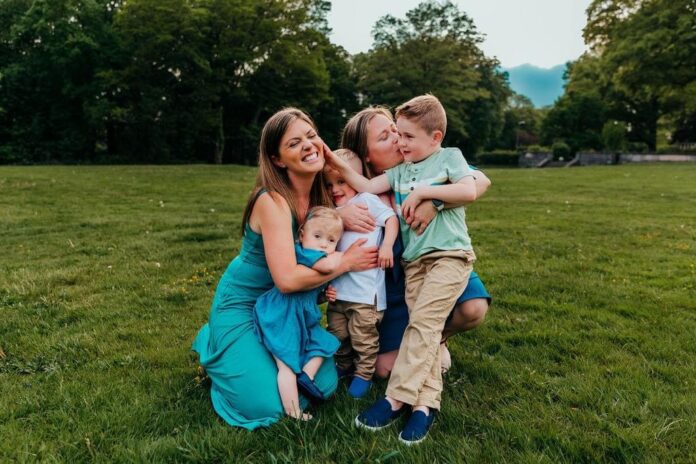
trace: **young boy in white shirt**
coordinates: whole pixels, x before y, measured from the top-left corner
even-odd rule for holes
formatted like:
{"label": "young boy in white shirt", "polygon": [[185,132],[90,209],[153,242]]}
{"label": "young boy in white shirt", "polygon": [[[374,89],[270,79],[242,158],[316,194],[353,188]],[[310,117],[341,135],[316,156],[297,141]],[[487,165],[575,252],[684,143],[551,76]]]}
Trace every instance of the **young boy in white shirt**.
{"label": "young boy in white shirt", "polygon": [[[379,268],[358,272],[349,272],[335,279],[331,285],[336,289],[336,301],[330,302],[327,309],[328,330],[340,340],[341,345],[335,356],[336,364],[340,375],[348,375],[354,367],[353,378],[347,392],[354,398],[361,398],[368,392],[371,386],[379,347],[379,336],[377,327],[382,318],[386,305],[384,269],[393,266],[393,254],[392,249],[399,230],[399,222],[393,210],[372,193],[357,193],[336,170],[327,168],[324,174],[327,185],[337,209],[349,204],[362,203],[366,205],[371,215],[375,218],[377,226],[372,232],[363,233],[345,230],[338,244],[337,251],[344,251],[358,239],[368,239],[364,246],[379,246]],[[347,162],[350,168],[363,175],[362,163],[355,153],[349,150],[341,149],[334,152],[336,156]]]}

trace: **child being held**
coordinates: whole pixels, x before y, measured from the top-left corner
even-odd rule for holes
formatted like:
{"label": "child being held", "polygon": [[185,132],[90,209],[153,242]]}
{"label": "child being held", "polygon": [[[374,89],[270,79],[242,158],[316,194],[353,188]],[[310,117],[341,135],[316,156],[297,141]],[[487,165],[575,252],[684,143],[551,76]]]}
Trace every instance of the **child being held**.
{"label": "child being held", "polygon": [[[386,397],[356,417],[356,425],[371,430],[380,429],[390,424],[411,406],[413,412],[398,438],[407,445],[418,443],[425,438],[440,406],[442,386],[439,343],[446,320],[458,297],[466,287],[475,257],[465,223],[464,206],[443,209],[445,203],[459,205],[476,200],[476,189],[473,176],[459,149],[441,147],[447,124],[445,111],[438,99],[430,94],[411,99],[397,108],[396,115],[400,149],[405,162],[369,180],[354,172],[347,163],[330,153],[326,154],[328,162],[343,175],[349,184],[358,191],[377,194],[394,190],[404,246],[403,260],[406,279],[406,301],[409,312],[409,321],[389,380]],[[406,222],[418,204],[424,200],[433,201],[439,212],[421,235],[417,235]]]}
{"label": "child being held", "polygon": [[[330,284],[335,288],[336,300],[329,303],[327,310],[328,330],[340,340],[341,345],[335,356],[336,364],[340,375],[347,375],[354,370],[353,378],[347,392],[354,398],[362,398],[369,390],[372,382],[379,346],[379,336],[377,327],[382,318],[386,305],[384,268],[393,266],[393,258],[392,249],[398,233],[398,220],[393,210],[372,193],[357,193],[336,170],[325,168],[324,176],[335,205],[339,208],[349,204],[364,203],[375,220],[377,227],[371,232],[364,233],[349,231],[345,231],[338,244],[338,251],[345,251],[356,241],[362,238],[367,239],[366,246],[379,246],[379,267],[365,271],[344,273]],[[349,150],[342,149],[334,151],[334,155],[345,161],[351,169],[362,175],[362,163],[356,154]]]}
{"label": "child being held", "polygon": [[[325,399],[313,380],[325,358],[331,358],[339,346],[339,341],[320,325],[321,312],[317,305],[317,298],[323,287],[284,295],[275,287],[259,297],[254,308],[254,319],[256,331],[261,341],[273,356],[278,367],[278,387],[285,414],[297,419],[308,420],[313,416],[302,412],[299,402],[298,388],[309,398],[315,400]],[[306,220],[299,230],[299,243],[295,245],[297,263],[326,274],[333,272],[340,261],[342,253],[334,253],[343,230],[342,220],[335,210],[325,207],[315,207],[308,212]]]}

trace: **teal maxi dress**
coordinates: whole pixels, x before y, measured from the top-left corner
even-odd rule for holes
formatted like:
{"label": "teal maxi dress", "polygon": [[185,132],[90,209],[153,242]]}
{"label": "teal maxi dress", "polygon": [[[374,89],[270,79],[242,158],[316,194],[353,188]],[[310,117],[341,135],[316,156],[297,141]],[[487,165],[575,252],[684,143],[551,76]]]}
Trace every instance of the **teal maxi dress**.
{"label": "teal maxi dress", "polygon": [[[200,363],[206,370],[211,380],[211,401],[216,413],[229,424],[251,430],[273,424],[283,416],[284,412],[277,386],[277,366],[272,356],[259,339],[254,329],[253,308],[259,296],[271,289],[274,285],[265,257],[262,236],[256,233],[246,224],[240,253],[230,264],[218,283],[210,313],[209,321],[200,330],[191,348],[200,355]],[[329,397],[336,389],[338,381],[334,363],[331,359],[323,363],[315,377],[314,381],[325,397]],[[301,395],[300,403],[303,410],[308,404],[308,400]]]}

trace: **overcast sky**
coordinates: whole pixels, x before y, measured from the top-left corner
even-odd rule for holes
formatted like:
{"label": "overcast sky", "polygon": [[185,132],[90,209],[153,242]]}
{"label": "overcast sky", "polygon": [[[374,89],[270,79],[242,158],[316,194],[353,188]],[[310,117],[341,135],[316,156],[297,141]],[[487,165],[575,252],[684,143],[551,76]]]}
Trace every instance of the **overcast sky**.
{"label": "overcast sky", "polygon": [[[546,68],[576,59],[584,50],[582,31],[586,21],[585,11],[592,0],[453,0],[456,4],[472,18],[479,32],[486,34],[482,49],[489,56],[496,56],[505,68],[527,63]],[[328,22],[333,31],[331,38],[332,42],[341,45],[352,54],[369,50],[372,44],[371,29],[381,16],[388,14],[403,18],[406,12],[419,4],[423,0],[333,0]]]}

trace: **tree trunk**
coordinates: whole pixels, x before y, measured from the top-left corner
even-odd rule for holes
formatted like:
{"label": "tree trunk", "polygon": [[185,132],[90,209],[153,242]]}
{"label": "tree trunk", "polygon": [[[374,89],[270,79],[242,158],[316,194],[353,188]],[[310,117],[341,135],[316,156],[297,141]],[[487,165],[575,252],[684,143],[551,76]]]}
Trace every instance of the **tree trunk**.
{"label": "tree trunk", "polygon": [[219,110],[218,133],[218,137],[215,143],[214,160],[215,164],[221,165],[223,163],[223,159],[225,146],[224,117],[223,106],[220,104]]}

